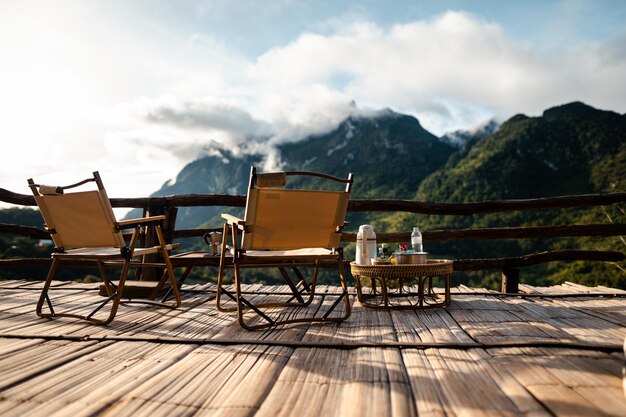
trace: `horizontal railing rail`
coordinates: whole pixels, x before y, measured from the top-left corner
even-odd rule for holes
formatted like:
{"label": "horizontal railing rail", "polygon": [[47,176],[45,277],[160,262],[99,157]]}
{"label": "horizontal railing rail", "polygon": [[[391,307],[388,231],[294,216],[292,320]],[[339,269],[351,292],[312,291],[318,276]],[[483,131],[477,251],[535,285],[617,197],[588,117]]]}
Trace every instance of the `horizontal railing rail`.
{"label": "horizontal railing rail", "polygon": [[[617,236],[626,235],[626,224],[617,223],[609,224],[568,225],[511,227],[483,228],[454,229],[446,230],[425,230],[421,233],[426,241],[447,241],[480,240],[539,238],[559,237],[608,236]],[[31,226],[24,226],[0,223],[0,233],[12,234],[37,239],[49,239],[49,233],[43,229]],[[175,230],[164,233],[169,240],[187,238],[200,237],[206,233],[214,231],[221,231],[221,228],[200,228],[196,229]],[[410,232],[398,232],[396,233],[377,233],[377,243],[396,243],[410,241]],[[356,242],[357,233],[349,232],[343,232],[341,240],[345,242]]]}
{"label": "horizontal railing rail", "polygon": [[[348,211],[359,212],[403,212],[439,215],[468,215],[500,212],[582,207],[608,205],[626,201],[626,193],[601,193],[526,199],[521,199],[460,203],[436,203],[407,200],[375,199],[350,199],[348,206]],[[245,207],[246,195],[206,194],[188,194],[159,197],[133,198],[111,198],[111,205],[116,208],[182,207],[205,206],[220,206]],[[33,195],[18,194],[0,187],[0,200],[7,203],[25,206],[36,206]]]}
{"label": "horizontal railing rail", "polygon": [[[459,203],[436,203],[407,200],[375,199],[350,199],[348,206],[349,212],[401,212],[431,215],[449,215],[462,216],[503,212],[602,206],[626,202],[626,193],[619,192],[494,201]],[[578,237],[619,236],[626,235],[626,224],[620,223],[596,224],[476,228],[437,230],[425,230],[421,233],[427,242],[444,241]],[[133,198],[111,198],[111,205],[116,208],[140,208],[153,214],[165,214],[167,219],[163,227],[166,238],[169,242],[175,239],[199,237],[210,231],[221,230],[216,228],[176,229],[177,208],[208,206],[245,207],[246,195],[206,194],[189,194],[159,197]],[[472,271],[490,269],[511,269],[555,261],[591,261],[620,262],[626,258],[622,252],[579,250],[553,250],[524,256],[480,259],[454,259],[454,271]],[[36,227],[10,224],[0,224],[0,234],[11,234],[36,239],[49,239],[48,231]],[[0,201],[21,206],[32,207],[36,205],[32,195],[21,194],[0,188]],[[51,260],[43,258],[0,259],[0,268],[10,268],[34,266],[48,266]],[[410,232],[377,233],[377,242],[382,243],[396,243],[410,241]],[[341,237],[343,242],[356,242],[356,232],[344,232]],[[509,281],[506,289],[514,288]],[[147,241],[156,237],[144,236]],[[88,264],[78,262],[81,267]],[[210,259],[206,265],[212,265]]]}
{"label": "horizontal railing rail", "polygon": [[[570,250],[560,250],[548,251],[527,255],[512,257],[469,259],[471,258],[453,259],[453,271],[476,271],[494,269],[517,268],[526,267],[548,262],[559,261],[587,261],[620,262],[626,260],[626,255],[620,252],[612,251]],[[0,269],[7,268],[30,267],[49,267],[51,263],[51,258],[18,258],[14,259],[0,259]],[[63,264],[80,267],[94,267],[93,261],[83,260],[66,260]],[[219,266],[220,258],[217,256],[205,258],[197,263],[206,266]],[[171,257],[173,267],[187,266],[187,259]],[[336,268],[336,263],[330,262],[319,266]],[[345,264],[348,268],[351,260],[345,260]]]}

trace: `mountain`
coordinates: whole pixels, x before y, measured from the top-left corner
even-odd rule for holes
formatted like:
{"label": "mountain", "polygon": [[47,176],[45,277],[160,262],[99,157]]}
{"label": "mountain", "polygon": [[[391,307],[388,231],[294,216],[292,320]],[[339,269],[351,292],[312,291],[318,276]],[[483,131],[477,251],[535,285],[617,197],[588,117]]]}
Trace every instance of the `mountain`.
{"label": "mountain", "polygon": [[[471,147],[462,158],[451,158],[451,162],[444,169],[434,173],[421,184],[416,198],[440,202],[456,202],[498,199],[525,198],[607,191],[611,184],[624,183],[624,165],[619,166],[626,148],[626,116],[612,112],[599,110],[579,102],[575,102],[546,110],[541,117],[514,116],[503,124],[497,132]],[[606,167],[616,167],[611,171]]]}
{"label": "mountain", "polygon": [[[546,110],[540,117],[516,115],[501,125],[495,133],[474,144],[470,149],[460,149],[451,156],[444,167],[428,176],[421,184],[414,198],[422,201],[445,202],[466,202],[492,200],[530,198],[622,190],[626,190],[626,115],[599,110],[578,101]],[[398,230],[409,230],[417,221],[424,229],[601,223],[626,221],[623,209],[617,205],[605,207],[500,213],[476,216],[417,216],[406,214],[389,217],[383,223]],[[425,245],[434,253],[471,257],[513,256],[551,249],[591,249],[624,251],[624,244],[617,238],[566,238],[560,239],[540,239],[434,243]],[[604,263],[547,264],[525,270],[525,282],[546,284],[566,279],[593,285],[600,282],[616,287],[626,287],[626,275],[617,268]],[[476,285],[489,286],[484,281]]]}
{"label": "mountain", "polygon": [[350,117],[342,123],[332,132],[322,135],[310,137],[300,142],[285,144],[279,147],[285,170],[305,170],[328,173],[344,177],[349,172],[353,172],[356,178],[352,194],[354,198],[390,198],[405,199],[412,198],[421,181],[430,174],[444,165],[455,149],[453,145],[443,142],[423,128],[415,117],[395,113],[390,110],[384,110],[374,117]]}
{"label": "mountain", "polygon": [[[453,145],[443,142],[423,128],[414,117],[383,110],[371,117],[350,117],[329,133],[309,137],[297,142],[281,144],[278,148],[283,170],[289,171],[308,170],[344,177],[351,171],[356,179],[352,194],[354,198],[411,198],[424,178],[444,165],[455,149]],[[250,166],[263,167],[264,155],[244,155],[236,156],[224,149],[214,148],[210,151],[215,155],[203,157],[185,166],[173,182],[166,182],[153,196],[207,193],[246,194]],[[177,228],[193,228],[207,223],[211,226],[219,226],[220,220],[215,216],[224,209],[216,207],[180,208],[177,217]]]}

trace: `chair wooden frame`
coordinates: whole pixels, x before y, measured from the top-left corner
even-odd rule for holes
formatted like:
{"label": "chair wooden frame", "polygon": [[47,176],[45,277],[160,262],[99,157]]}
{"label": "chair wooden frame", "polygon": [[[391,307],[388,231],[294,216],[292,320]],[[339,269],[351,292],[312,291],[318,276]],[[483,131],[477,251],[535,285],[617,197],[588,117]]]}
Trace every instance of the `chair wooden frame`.
{"label": "chair wooden frame", "polygon": [[[55,247],[52,257],[52,262],[36,307],[36,314],[43,318],[66,317],[82,319],[96,324],[105,325],[113,320],[118,310],[119,305],[130,301],[123,301],[126,297],[124,292],[130,268],[136,268],[139,274],[143,268],[155,268],[164,270],[160,281],[141,281],[151,292],[146,300],[131,300],[135,302],[139,302],[174,308],[180,306],[181,298],[168,253],[179,244],[166,244],[160,225],[166,216],[154,216],[137,219],[117,221],[99,174],[96,170],[92,177],[72,185],[60,187],[37,184],[30,178],[28,183],[43,217],[46,229],[50,234]],[[107,296],[105,300],[95,303],[96,307],[87,315],[55,311],[50,295],[51,283],[59,266],[65,261],[87,261],[96,263],[102,278]],[[159,244],[148,247],[137,247],[145,227],[154,227]],[[168,303],[154,301],[168,279],[176,301]],[[64,191],[92,182],[96,183],[96,190],[68,193]],[[108,267],[122,268],[118,283],[109,279],[106,269]],[[111,301],[109,315],[104,314],[103,319],[94,316]],[[133,228],[128,244],[124,238],[122,230]],[[162,257],[162,262],[147,262],[148,256],[154,257],[156,253]],[[47,305],[49,312],[44,312],[44,303]]]}
{"label": "chair wooden frame", "polygon": [[[353,174],[349,174],[347,179],[313,172],[295,172],[257,173],[255,167],[251,167],[249,186],[247,198],[245,220],[228,214],[221,214],[225,221],[219,267],[216,303],[218,310],[224,312],[237,311],[239,324],[247,330],[264,329],[288,324],[343,321],[350,316],[351,308],[343,264],[343,251],[339,245],[349,196],[353,182]],[[319,269],[321,262],[337,264],[342,291],[324,314],[317,316],[274,320],[263,310],[280,307],[304,307],[310,305],[314,298]],[[292,292],[279,294],[291,297],[285,301],[252,303],[242,289],[241,269],[277,268]],[[345,184],[344,191],[336,191],[284,189],[288,177],[318,177],[328,182]],[[224,287],[224,269],[234,268],[234,292]],[[253,311],[263,322],[257,325],[244,318],[244,311]],[[312,206],[303,214],[292,212],[294,202],[302,210],[302,203]],[[300,267],[311,267],[313,271],[309,283],[300,271]],[[341,301],[345,302],[342,316],[330,316]],[[237,303],[235,307],[223,306],[222,296]],[[261,212],[269,206],[275,214],[266,216]],[[316,216],[326,221],[320,226],[315,224]],[[288,269],[294,273],[298,280],[295,284]],[[227,259],[227,253],[232,254],[232,266]],[[309,226],[306,219],[307,214],[312,214]],[[274,202],[261,203],[264,197]],[[229,237],[232,246],[228,245]]]}

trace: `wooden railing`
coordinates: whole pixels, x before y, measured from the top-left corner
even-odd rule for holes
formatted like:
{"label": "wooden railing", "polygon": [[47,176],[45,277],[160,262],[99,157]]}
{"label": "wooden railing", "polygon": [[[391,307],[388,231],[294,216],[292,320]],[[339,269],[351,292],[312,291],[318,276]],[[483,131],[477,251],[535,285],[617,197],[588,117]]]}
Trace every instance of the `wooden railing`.
{"label": "wooden railing", "polygon": [[[435,203],[406,200],[350,200],[348,207],[349,212],[404,212],[435,215],[469,215],[502,212],[602,206],[626,202],[626,193],[602,193],[544,198],[462,203]],[[430,242],[441,241],[569,237],[615,236],[626,235],[626,224],[618,223],[601,224],[509,227],[439,230],[423,230],[423,239]],[[113,208],[140,208],[151,215],[164,214],[167,219],[163,226],[167,241],[181,238],[198,237],[213,229],[176,229],[176,215],[179,207],[212,206],[245,207],[246,197],[242,195],[204,194],[160,197],[111,199]],[[515,257],[478,259],[454,259],[454,271],[470,271],[490,269],[503,269],[503,291],[511,292],[517,288],[517,268],[553,261],[594,261],[619,262],[625,260],[623,252],[583,250],[555,250]],[[45,230],[34,227],[6,224],[0,224],[0,232],[24,236],[35,239],[45,239],[50,237]],[[29,195],[19,194],[0,188],[0,201],[23,206],[35,206],[34,198]],[[50,260],[38,259],[0,259],[0,268],[16,267],[46,264]],[[393,243],[410,241],[410,232],[377,233],[377,242]],[[343,233],[342,240],[353,243],[356,239],[356,233]]]}

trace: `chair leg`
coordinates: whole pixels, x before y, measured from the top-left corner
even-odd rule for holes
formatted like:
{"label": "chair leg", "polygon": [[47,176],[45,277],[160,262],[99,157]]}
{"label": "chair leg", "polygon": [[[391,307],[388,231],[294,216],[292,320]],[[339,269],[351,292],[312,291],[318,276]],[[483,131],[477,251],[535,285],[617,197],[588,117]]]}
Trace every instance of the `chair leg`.
{"label": "chair leg", "polygon": [[[63,317],[75,318],[89,321],[95,324],[105,325],[111,322],[115,316],[120,302],[120,296],[126,276],[128,272],[129,262],[125,263],[123,268],[119,286],[106,300],[102,302],[93,310],[89,314],[85,316],[69,313],[56,313],[53,308],[49,295],[49,291],[52,280],[60,263],[60,259],[53,258],[52,263],[42,290],[36,309],[36,314],[42,318]],[[107,304],[112,300],[113,302],[110,312],[107,318],[103,320],[92,317]],[[43,308],[44,300],[48,305],[51,313],[43,313]],[[103,279],[106,285],[108,279],[105,272]],[[106,291],[110,291],[112,287],[108,286]],[[99,264],[102,273],[103,266]]]}
{"label": "chair leg", "polygon": [[[179,283],[177,282],[173,273],[173,267],[171,268],[166,263],[166,267],[163,272],[159,281],[159,282],[150,295],[148,299],[151,301],[154,301],[165,284],[169,279],[170,283],[170,287],[166,293],[159,302],[166,305],[167,307],[176,308],[181,305],[181,298],[180,294]],[[165,304],[171,294],[174,294],[175,301],[172,305]]]}
{"label": "chair leg", "polygon": [[[263,312],[261,308],[269,306],[264,304],[253,305],[242,295],[240,269],[238,263],[234,263],[235,283],[236,293],[235,297],[237,304],[238,320],[241,327],[247,330],[256,330],[265,329],[282,325],[302,323],[337,322],[345,320],[351,315],[351,308],[347,284],[343,267],[342,257],[338,257],[338,267],[342,289],[342,292],[322,316],[297,318],[279,321],[275,321]],[[252,325],[244,320],[244,312],[248,310],[252,310],[266,321],[264,323],[256,325]],[[315,290],[319,269],[319,259],[314,262],[314,269],[310,287],[310,292],[312,298],[315,294]],[[329,317],[334,310],[342,301],[344,302],[345,310],[344,315],[337,317]],[[299,305],[294,303],[292,306]],[[228,295],[225,290],[222,291]],[[270,305],[274,307],[277,305]]]}
{"label": "chair leg", "polygon": [[343,256],[340,254],[338,261],[338,266],[340,277],[341,284],[344,294],[344,304],[346,312],[342,318],[343,321],[348,318],[351,314],[351,309],[350,298],[349,298],[347,282],[345,277],[345,273],[343,260]]}
{"label": "chair leg", "polygon": [[166,268],[162,277],[160,281],[155,290],[155,296],[165,283],[165,279],[169,277],[171,287],[175,297],[176,302],[174,308],[180,307],[182,301],[181,300],[180,292],[175,277],[172,265],[169,256],[169,254],[166,249],[166,245],[164,237],[161,228],[158,226],[155,227],[158,239],[161,246],[161,252]]}
{"label": "chair leg", "polygon": [[[190,274],[194,266],[190,265],[185,268],[185,269],[183,273],[178,281],[178,289],[180,293],[183,284],[186,280]],[[166,293],[161,300],[161,303],[165,303],[172,294],[174,289],[170,288]]]}
{"label": "chair leg", "polygon": [[[340,255],[337,261],[340,278],[341,286],[343,291],[339,297],[331,306],[326,313],[322,316],[322,321],[342,321],[347,319],[351,314],[351,308],[348,291],[343,264],[343,259]],[[328,318],[331,313],[342,300],[344,301],[345,312],[343,316]]]}
{"label": "chair leg", "polygon": [[[46,318],[50,318],[56,316],[52,306],[48,293],[51,282],[55,274],[58,267],[59,260],[53,257],[51,266],[49,270],[39,299],[36,308],[36,314],[41,317]],[[43,305],[44,301],[46,301],[50,310],[50,313],[42,313]]]}
{"label": "chair leg", "polygon": [[[247,330],[254,330],[262,328],[273,327],[276,323],[258,308],[246,300],[241,293],[240,267],[236,261],[233,266],[235,279],[236,297],[238,320],[241,327]],[[246,323],[243,316],[244,310],[251,309],[268,322],[263,325],[251,326]]]}
{"label": "chair leg", "polygon": [[104,267],[104,262],[98,259],[97,263],[101,276],[102,279],[104,283],[107,294],[110,297],[114,294],[115,290],[114,286],[109,279],[105,268]]}
{"label": "chair leg", "polygon": [[[106,325],[114,320],[114,318],[120,305],[125,283],[130,267],[131,260],[125,260],[123,265],[118,284],[114,291],[109,296],[105,301],[101,302],[99,306],[92,311],[91,313],[84,317],[84,319],[99,325]],[[113,301],[109,314],[106,319],[97,319],[92,317],[109,302]],[[110,282],[107,274],[104,270],[104,265],[102,265],[102,271],[104,271],[103,279],[106,287],[106,281]]]}
{"label": "chair leg", "polygon": [[[306,280],[296,267],[292,267],[296,274],[300,280],[296,286],[293,281],[285,269],[287,265],[277,267],[291,291],[292,295],[287,301],[275,302],[263,302],[254,305],[247,302],[242,303],[254,310],[265,308],[288,307],[305,307],[311,304],[315,295],[315,287],[318,274],[318,269],[316,262],[311,265],[314,268],[311,280],[311,284],[307,284]],[[218,298],[217,305],[218,310],[222,312],[232,312],[237,310],[237,306],[225,308],[221,306],[221,296],[225,295],[234,300],[231,292],[226,290],[221,283],[221,274],[218,272],[218,285],[217,294]],[[297,287],[302,284],[303,289],[299,291]],[[303,296],[303,291],[307,295],[306,300]],[[295,302],[291,300],[298,300]]]}
{"label": "chair leg", "polygon": [[233,311],[233,309],[227,308],[223,308],[221,305],[221,298],[223,290],[223,283],[224,267],[226,246],[227,238],[229,234],[229,229],[228,224],[225,224],[223,229],[222,248],[220,256],[220,262],[218,271],[218,275],[216,295],[216,306],[219,312],[226,312]]}
{"label": "chair leg", "polygon": [[[287,284],[292,292],[293,296],[288,299],[285,303],[285,305],[291,305],[292,300],[296,298],[297,302],[296,305],[300,305],[305,306],[309,305],[313,299],[313,295],[310,291],[309,287],[304,278],[300,278],[302,275],[296,267],[293,267],[293,271],[297,271],[296,274],[298,276],[299,280],[298,284],[294,284],[294,283],[289,274],[283,266],[278,268],[284,279]],[[307,292],[309,298],[305,301],[302,296],[302,291]],[[303,289],[298,291],[298,285],[302,283]]]}
{"label": "chair leg", "polygon": [[124,263],[120,274],[120,278],[115,292],[109,297],[113,302],[108,318],[105,320],[91,320],[96,323],[105,325],[111,322],[114,318],[117,312],[120,303],[124,288],[125,283],[129,270],[131,261],[128,258]]}

